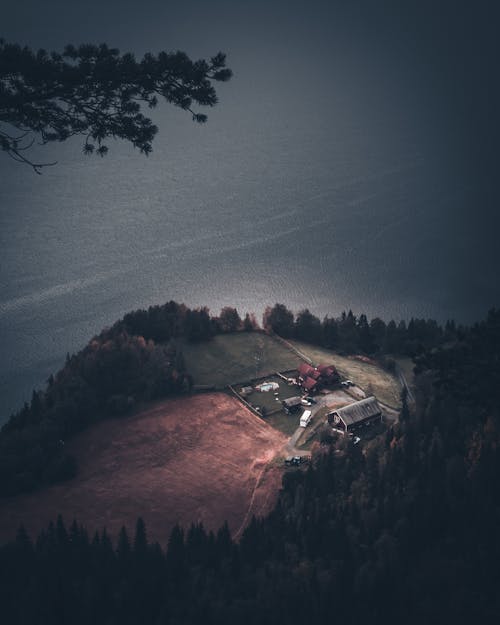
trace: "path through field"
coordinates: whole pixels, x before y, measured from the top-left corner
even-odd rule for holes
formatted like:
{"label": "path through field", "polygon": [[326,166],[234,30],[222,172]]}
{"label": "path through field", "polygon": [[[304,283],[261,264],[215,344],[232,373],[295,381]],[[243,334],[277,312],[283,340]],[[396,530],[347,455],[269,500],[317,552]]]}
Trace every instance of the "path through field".
{"label": "path through field", "polygon": [[275,503],[281,484],[282,470],[268,463],[285,447],[286,437],[249,411],[237,400],[221,392],[159,402],[138,414],[124,418],[104,421],[78,436],[70,445],[78,460],[79,472],[75,480],[46,488],[41,491],[0,501],[0,543],[13,537],[21,521],[33,535],[61,513],[68,524],[75,518],[86,526],[90,534],[105,526],[114,537],[123,524],[132,531],[139,515],[144,518],[150,538],[165,544],[172,526],[179,521],[185,528],[192,522],[202,521],[207,529],[216,530],[226,519],[232,531],[240,533],[253,514],[268,513]]}

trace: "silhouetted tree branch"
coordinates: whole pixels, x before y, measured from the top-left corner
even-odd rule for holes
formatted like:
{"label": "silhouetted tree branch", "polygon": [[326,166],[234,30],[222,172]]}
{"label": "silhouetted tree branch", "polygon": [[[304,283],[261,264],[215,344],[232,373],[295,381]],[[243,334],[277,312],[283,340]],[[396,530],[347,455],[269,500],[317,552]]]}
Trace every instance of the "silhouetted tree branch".
{"label": "silhouetted tree branch", "polygon": [[145,155],[152,151],[152,141],[158,129],[142,111],[142,105],[155,108],[160,98],[191,113],[193,121],[205,123],[207,116],[194,110],[195,105],[213,107],[218,101],[213,81],[228,81],[233,73],[226,66],[226,55],[220,52],[208,60],[193,61],[183,52],[161,52],[157,55],[148,53],[138,62],[130,52],[121,55],[119,51],[104,44],[97,45],[66,46],[62,54],[40,50],[36,51],[0,40],[0,148],[16,161],[29,165],[39,174],[41,169],[55,163],[36,163],[27,154],[37,138],[40,144],[65,140],[76,135],[84,136],[84,153],[104,156],[108,150],[105,140],[110,137],[128,140]]}

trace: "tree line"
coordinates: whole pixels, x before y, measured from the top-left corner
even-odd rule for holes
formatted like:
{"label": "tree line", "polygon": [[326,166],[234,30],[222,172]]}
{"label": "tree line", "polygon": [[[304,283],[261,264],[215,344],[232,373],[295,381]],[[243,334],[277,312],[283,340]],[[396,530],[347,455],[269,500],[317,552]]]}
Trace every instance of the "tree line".
{"label": "tree line", "polygon": [[404,394],[400,418],[385,434],[362,447],[343,437],[319,448],[309,469],[286,472],[277,507],[264,519],[252,519],[238,543],[232,540],[226,524],[216,532],[206,531],[201,524],[173,528],[165,544],[149,543],[144,521],[140,518],[131,537],[124,528],[112,542],[104,529],[92,537],[75,521],[68,529],[60,517],[32,542],[21,527],[15,540],[0,549],[0,613],[13,625],[29,623],[183,624],[301,624],[305,622],[360,624],[368,621],[390,625],[432,623],[497,623],[499,618],[500,496],[497,480],[500,469],[500,362],[500,311],[491,311],[486,320],[467,329],[452,343],[425,349],[416,360],[416,406],[410,412]]}
{"label": "tree line", "polygon": [[[35,489],[43,485],[75,477],[77,469],[75,458],[66,451],[66,441],[78,432],[101,419],[126,413],[139,402],[191,391],[193,378],[186,369],[182,353],[182,341],[197,342],[208,341],[220,333],[249,332],[260,329],[254,314],[247,313],[242,319],[236,308],[227,306],[217,315],[211,315],[207,306],[193,309],[173,301],[163,304],[131,312],[92,339],[83,350],[67,358],[64,366],[56,375],[51,375],[44,390],[33,391],[31,399],[0,429],[0,496],[7,496]],[[322,322],[306,309],[295,315],[282,304],[277,304],[264,312],[262,325],[265,330],[271,330],[285,338],[291,337],[343,352],[358,352],[382,356],[387,353],[416,355],[426,348],[456,340],[465,330],[450,322],[443,328],[433,321],[415,320],[386,323],[377,318],[369,322],[364,314],[357,317],[350,311],[337,318],[325,317]]]}
{"label": "tree line", "polygon": [[434,320],[416,319],[396,321],[392,320],[387,323],[377,316],[369,322],[365,314],[356,315],[350,310],[337,317],[325,316],[322,321],[305,308],[296,315],[283,304],[277,304],[272,307],[267,307],[263,316],[263,327],[274,332],[284,338],[292,338],[348,354],[359,353],[370,355],[379,354],[394,354],[416,356],[427,348],[454,340],[463,334],[464,328],[456,325],[453,320],[447,321],[443,327]]}

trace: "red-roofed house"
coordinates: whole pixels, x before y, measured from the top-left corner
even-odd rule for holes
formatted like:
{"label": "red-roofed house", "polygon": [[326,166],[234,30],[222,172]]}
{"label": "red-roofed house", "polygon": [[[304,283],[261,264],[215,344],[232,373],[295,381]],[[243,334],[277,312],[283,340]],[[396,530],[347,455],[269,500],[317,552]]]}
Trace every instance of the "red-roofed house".
{"label": "red-roofed house", "polygon": [[301,363],[298,369],[299,378],[302,388],[306,391],[312,391],[317,390],[323,384],[330,384],[336,382],[339,378],[338,374],[334,366],[322,364],[315,368],[306,363]]}
{"label": "red-roofed house", "polygon": [[298,368],[299,377],[303,378],[304,379],[309,376],[316,370],[310,365],[306,363],[301,363]]}
{"label": "red-roofed house", "polygon": [[303,380],[302,384],[302,388],[307,391],[309,392],[315,390],[318,384],[317,380],[311,377],[307,377]]}

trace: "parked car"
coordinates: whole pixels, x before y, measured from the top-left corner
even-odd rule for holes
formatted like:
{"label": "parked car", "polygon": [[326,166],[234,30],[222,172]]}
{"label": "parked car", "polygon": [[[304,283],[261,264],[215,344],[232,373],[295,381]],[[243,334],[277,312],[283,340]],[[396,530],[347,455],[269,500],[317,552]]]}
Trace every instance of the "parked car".
{"label": "parked car", "polygon": [[302,399],[304,399],[309,402],[310,402],[311,405],[317,403],[317,401],[314,397],[310,396],[306,396]]}
{"label": "parked car", "polygon": [[305,456],[290,456],[285,459],[285,465],[290,466],[300,466],[301,464],[309,462],[310,458],[311,457]]}

